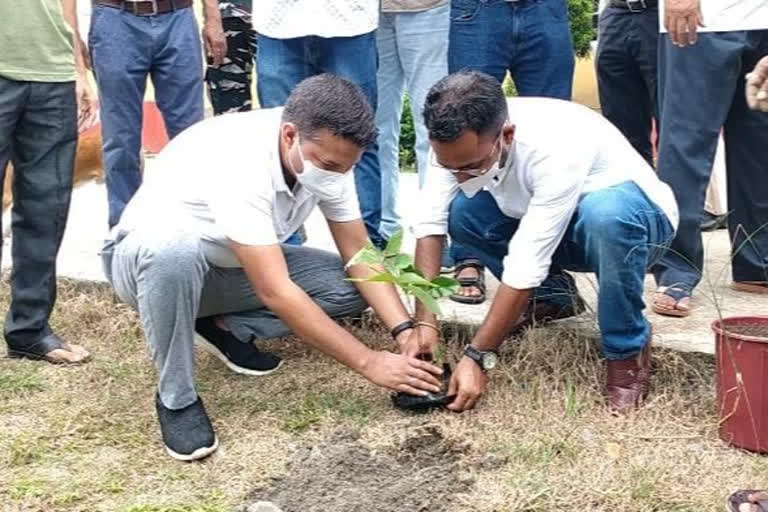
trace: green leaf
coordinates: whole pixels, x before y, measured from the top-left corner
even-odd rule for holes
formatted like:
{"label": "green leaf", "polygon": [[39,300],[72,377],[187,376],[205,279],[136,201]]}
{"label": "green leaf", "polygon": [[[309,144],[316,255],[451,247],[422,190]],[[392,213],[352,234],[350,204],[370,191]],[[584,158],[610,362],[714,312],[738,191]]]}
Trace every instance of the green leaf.
{"label": "green leaf", "polygon": [[368,278],[367,277],[366,281],[371,282],[377,282],[396,283],[396,277],[388,273],[381,273]]}
{"label": "green leaf", "polygon": [[422,277],[424,277],[424,275],[422,271],[414,266],[413,264],[412,264],[402,269],[404,273],[413,273],[418,275]]}
{"label": "green leaf", "polygon": [[445,276],[439,276],[432,279],[432,284],[439,288],[450,289],[452,293],[458,290],[459,282],[455,279],[451,277]]}
{"label": "green leaf", "polygon": [[371,265],[376,264],[381,264],[384,258],[382,253],[369,241],[364,248],[357,252],[349,261],[345,266],[346,269],[359,264],[367,264]]}
{"label": "green leaf", "polygon": [[429,288],[433,287],[432,283],[420,275],[416,273],[412,272],[402,272],[397,280],[398,284],[403,285],[408,285],[421,287],[425,288]]}
{"label": "green leaf", "polygon": [[437,302],[429,293],[424,290],[415,288],[410,291],[429,311],[438,316],[441,316],[441,311]]}
{"label": "green leaf", "polygon": [[430,294],[437,299],[443,298],[451,295],[452,294],[457,292],[459,287],[458,286],[454,289],[446,288],[433,288],[429,290]]}
{"label": "green leaf", "polygon": [[399,254],[395,256],[389,257],[384,261],[389,265],[391,265],[400,270],[403,270],[413,266],[413,260],[411,256],[407,254]]}
{"label": "green leaf", "polygon": [[399,254],[401,249],[403,238],[403,228],[397,230],[389,240],[386,247],[385,251],[384,251],[387,256],[394,256]]}

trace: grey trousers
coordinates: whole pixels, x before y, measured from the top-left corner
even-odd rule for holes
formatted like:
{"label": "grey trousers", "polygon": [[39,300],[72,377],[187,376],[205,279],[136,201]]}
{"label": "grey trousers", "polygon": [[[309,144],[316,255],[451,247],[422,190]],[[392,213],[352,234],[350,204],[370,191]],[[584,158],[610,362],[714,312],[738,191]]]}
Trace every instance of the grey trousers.
{"label": "grey trousers", "polygon": [[[198,235],[155,229],[143,231],[138,230],[118,236],[114,241],[107,241],[102,252],[105,274],[120,298],[139,313],[152,358],[159,376],[158,393],[163,404],[170,409],[180,409],[196,401],[194,353],[195,319],[202,316],[224,315],[234,336],[244,342],[279,337],[292,333],[287,325],[263,304],[256,294],[242,269],[216,267],[207,262]],[[337,255],[321,250],[297,246],[281,245],[291,278],[300,287],[332,318],[359,315],[367,306],[354,286],[346,280],[342,262]]]}
{"label": "grey trousers", "polygon": [[11,217],[13,268],[11,274],[11,303],[4,325],[5,341],[15,349],[35,351],[34,346],[52,333],[48,321],[56,299],[56,258],[64,233],[70,202],[77,141],[77,108],[74,82],[53,83],[13,81],[0,77],[0,193],[9,159],[14,164],[13,191],[14,198]]}

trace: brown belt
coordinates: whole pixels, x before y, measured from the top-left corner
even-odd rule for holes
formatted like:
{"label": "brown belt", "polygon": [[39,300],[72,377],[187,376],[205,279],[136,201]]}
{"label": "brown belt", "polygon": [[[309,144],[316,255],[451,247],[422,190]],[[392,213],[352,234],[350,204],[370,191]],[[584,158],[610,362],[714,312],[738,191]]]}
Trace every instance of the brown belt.
{"label": "brown belt", "polygon": [[92,0],[93,4],[105,6],[120,9],[138,16],[151,16],[189,7],[192,5],[193,0],[142,0],[138,1],[118,0]]}

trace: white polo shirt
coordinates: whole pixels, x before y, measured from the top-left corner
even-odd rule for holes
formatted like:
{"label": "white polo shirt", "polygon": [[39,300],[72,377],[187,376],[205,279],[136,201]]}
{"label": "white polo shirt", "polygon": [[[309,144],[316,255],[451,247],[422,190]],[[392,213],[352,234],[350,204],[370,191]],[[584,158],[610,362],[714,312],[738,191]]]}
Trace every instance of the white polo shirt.
{"label": "white polo shirt", "polygon": [[276,39],[286,39],[309,36],[317,36],[326,38],[337,37],[350,37],[370,33],[378,27],[379,13],[379,0],[255,0],[253,4],[253,27],[256,32]]}
{"label": "white polo shirt", "polygon": [[[703,21],[704,27],[697,27],[698,32],[717,32],[768,29],[768,0],[700,0]],[[664,25],[664,0],[659,0],[660,24],[660,31],[666,34],[667,30]]]}
{"label": "white polo shirt", "polygon": [[[503,262],[502,282],[517,289],[535,288],[541,284],[548,274],[554,252],[562,239],[580,200],[587,193],[633,180],[665,214],[675,229],[678,222],[678,210],[672,189],[658,179],[654,171],[634,149],[614,125],[587,107],[561,100],[528,97],[508,99],[510,121],[516,126],[514,142],[502,172],[486,189],[492,194],[502,212],[509,217],[521,219],[519,227],[510,242],[508,253]],[[450,171],[436,167],[429,167],[421,193],[422,206],[413,229],[416,238],[447,234],[449,206],[458,191],[458,182]]]}
{"label": "white polo shirt", "polygon": [[254,246],[274,245],[285,241],[303,224],[317,204],[328,221],[343,222],[359,219],[360,213],[353,172],[347,173],[344,193],[332,201],[320,201],[299,183],[290,190],[284,179],[278,145],[282,108],[228,114],[207,119],[189,128],[173,139],[157,157],[139,190],[124,211],[115,231],[130,231],[139,227],[147,229],[160,222],[174,222],[181,230],[199,233],[207,259],[214,265],[228,267],[241,266],[229,247],[231,242]]}

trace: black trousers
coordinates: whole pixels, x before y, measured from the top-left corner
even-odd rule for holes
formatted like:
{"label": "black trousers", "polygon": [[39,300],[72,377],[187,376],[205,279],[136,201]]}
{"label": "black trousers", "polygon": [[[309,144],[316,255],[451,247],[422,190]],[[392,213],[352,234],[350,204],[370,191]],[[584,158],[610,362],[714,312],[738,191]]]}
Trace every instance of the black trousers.
{"label": "black trousers", "polygon": [[658,8],[651,8],[637,13],[621,8],[608,6],[602,11],[599,21],[596,66],[599,96],[602,112],[624,135],[638,152],[652,165],[653,155],[651,140],[652,120],[658,119],[657,96],[657,53],[659,34]]}
{"label": "black trousers", "polygon": [[4,335],[9,346],[22,349],[32,345],[52,332],[48,322],[56,297],[56,258],[64,232],[70,202],[77,138],[77,108],[74,82],[55,83],[14,81],[0,77],[0,179],[4,179],[7,163],[11,161],[14,167],[13,192],[14,198],[11,218],[13,268],[11,274],[11,303],[4,326]]}

